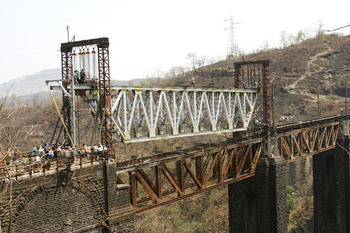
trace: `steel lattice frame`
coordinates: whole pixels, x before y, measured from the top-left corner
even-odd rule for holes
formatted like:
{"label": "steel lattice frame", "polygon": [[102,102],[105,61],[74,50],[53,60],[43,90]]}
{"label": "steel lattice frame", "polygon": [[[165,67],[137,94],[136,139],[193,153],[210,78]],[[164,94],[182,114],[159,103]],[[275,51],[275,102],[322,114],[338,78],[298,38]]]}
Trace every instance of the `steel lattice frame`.
{"label": "steel lattice frame", "polygon": [[112,126],[111,113],[111,97],[110,80],[109,57],[109,44],[105,43],[98,46],[98,57],[99,79],[98,84],[100,97],[99,106],[99,111],[101,123],[101,143],[107,147],[107,157],[114,157],[113,148]]}
{"label": "steel lattice frame", "polygon": [[[234,89],[230,90],[226,89],[178,88],[155,88],[121,87],[111,87],[117,93],[112,99],[112,121],[118,133],[125,142],[130,141],[150,140],[153,138],[162,138],[172,136],[184,136],[205,134],[216,132],[246,130],[251,119],[258,95],[258,91],[254,89],[245,90],[241,89]],[[143,137],[142,133],[146,133],[147,137]]]}
{"label": "steel lattice frame", "polygon": [[[253,75],[250,73],[252,65],[256,66],[256,69],[260,70],[261,69],[262,74],[262,79],[263,103],[263,118],[264,126],[267,127],[271,126],[271,117],[270,96],[270,92],[269,69],[269,60],[262,60],[260,61],[256,61],[238,62],[234,63],[235,71],[235,77],[234,82],[235,88],[242,88],[242,76],[244,75],[244,71],[243,66],[247,66],[247,78],[248,84],[252,85],[252,80],[249,80],[249,76]],[[261,67],[257,67],[261,65]]]}
{"label": "steel lattice frame", "polygon": [[262,86],[263,92],[263,120],[266,128],[267,127],[271,126],[271,114],[270,95],[270,90],[269,71],[269,61],[267,61],[262,64],[262,76],[263,88]]}
{"label": "steel lattice frame", "polygon": [[244,141],[237,144],[214,146],[210,148],[205,148],[201,151],[184,152],[177,154],[162,155],[167,157],[153,161],[138,164],[130,166],[135,161],[129,161],[118,163],[117,179],[119,183],[123,183],[121,176],[127,172],[130,186],[130,200],[137,213],[141,213],[148,210],[164,205],[201,193],[253,176],[260,156],[262,152],[262,139],[257,139],[250,141]]}
{"label": "steel lattice frame", "polygon": [[321,124],[299,129],[292,130],[282,133],[278,133],[277,138],[278,151],[277,151],[279,155],[285,157],[286,160],[290,161],[307,156],[313,155],[336,147],[336,142],[338,135],[340,127],[339,122],[330,122],[328,123],[321,123]]}
{"label": "steel lattice frame", "polygon": [[[253,134],[251,139],[236,143],[229,144],[223,143],[176,152],[169,153],[126,161],[118,163],[117,179],[119,183],[130,183],[130,201],[136,212],[139,213],[186,198],[231,183],[254,176],[257,163],[260,157],[266,156],[263,151],[266,146],[262,131],[258,131]],[[283,156],[289,162],[335,148],[340,126],[339,122],[340,118],[337,116],[314,121],[289,124],[283,126],[277,127],[277,142],[269,145],[276,145],[278,149],[272,156]]]}
{"label": "steel lattice frame", "polygon": [[237,88],[242,88],[242,65],[237,63],[234,64],[235,69],[234,76],[235,74],[234,78],[235,76],[234,83],[234,87]]}
{"label": "steel lattice frame", "polygon": [[[72,50],[70,49],[64,50],[66,49],[61,48],[61,52],[62,80],[64,80],[62,84],[62,85],[66,90],[72,76],[72,71],[73,67],[72,62]],[[63,104],[62,108],[61,113],[63,117],[65,125],[67,126],[67,131],[69,132],[64,131],[64,143],[69,145],[72,146],[72,143],[69,137],[69,134],[70,136],[72,131],[71,122],[71,114],[70,97],[66,96],[64,92],[62,92]]]}
{"label": "steel lattice frame", "polygon": [[71,145],[71,142],[68,136],[68,133],[70,136],[72,129],[71,120],[70,98],[65,95],[70,88],[68,84],[72,77],[73,66],[72,61],[72,50],[76,47],[86,47],[94,45],[97,45],[98,49],[99,83],[98,81],[99,87],[96,102],[89,105],[94,109],[94,113],[97,114],[97,110],[96,106],[98,106],[102,130],[101,141],[103,145],[107,147],[107,157],[113,155],[112,137],[111,112],[110,83],[109,56],[109,42],[108,38],[99,38],[97,39],[85,40],[81,41],[71,42],[61,44],[62,77],[63,99],[62,115],[68,130],[65,134],[64,139],[64,143]]}

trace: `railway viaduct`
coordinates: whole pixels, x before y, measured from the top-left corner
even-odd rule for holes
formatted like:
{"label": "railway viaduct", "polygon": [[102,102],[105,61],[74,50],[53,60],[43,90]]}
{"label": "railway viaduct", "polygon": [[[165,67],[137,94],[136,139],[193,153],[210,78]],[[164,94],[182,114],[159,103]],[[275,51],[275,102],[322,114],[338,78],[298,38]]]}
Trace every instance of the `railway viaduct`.
{"label": "railway viaduct", "polygon": [[[133,224],[137,215],[182,199],[224,186],[228,187],[230,232],[287,232],[286,182],[288,169],[298,169],[301,175],[296,176],[296,187],[312,179],[314,200],[315,232],[350,232],[349,193],[349,122],[346,114],[319,117],[277,126],[270,121],[269,61],[259,61],[235,63],[235,90],[221,90],[197,88],[165,88],[111,87],[109,77],[108,38],[65,43],[61,45],[62,59],[62,80],[56,80],[59,86],[50,86],[51,89],[62,88],[64,100],[59,121],[65,129],[63,136],[68,144],[74,145],[74,95],[85,99],[100,126],[101,141],[107,148],[106,156],[101,160],[88,163],[75,163],[60,161],[53,163],[51,169],[35,172],[22,168],[11,167],[3,178],[2,185],[1,203],[4,207],[0,213],[2,231],[25,232],[134,232]],[[174,137],[209,134],[213,133],[232,133],[235,137],[228,141],[200,145],[195,148],[180,149],[170,153],[162,153],[140,158],[136,157],[116,163],[112,141],[119,139],[126,143]],[[74,60],[75,48],[82,50],[89,48],[98,50],[97,66],[99,71],[97,84],[74,84],[72,72],[79,64]],[[263,107],[263,128],[252,131],[247,130],[261,88]],[[242,89],[243,77],[250,86],[258,81],[260,85],[250,89]],[[253,75],[255,70],[260,75]]]}

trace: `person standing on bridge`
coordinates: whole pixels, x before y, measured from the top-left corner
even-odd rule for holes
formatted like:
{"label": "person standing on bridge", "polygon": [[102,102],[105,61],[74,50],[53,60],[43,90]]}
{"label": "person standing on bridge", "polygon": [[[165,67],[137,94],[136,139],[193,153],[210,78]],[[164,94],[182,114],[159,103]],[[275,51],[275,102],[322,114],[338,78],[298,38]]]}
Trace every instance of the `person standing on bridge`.
{"label": "person standing on bridge", "polygon": [[50,160],[50,162],[53,162],[54,153],[51,147],[48,152],[48,160]]}
{"label": "person standing on bridge", "polygon": [[80,73],[80,84],[82,84],[86,81],[84,79],[85,77],[85,73],[83,69],[82,69]]}
{"label": "person standing on bridge", "polygon": [[191,78],[191,85],[193,88],[195,84],[195,80],[193,75]]}
{"label": "person standing on bridge", "polygon": [[83,144],[84,154],[87,158],[88,152],[89,150],[87,145],[85,144]]}
{"label": "person standing on bridge", "polygon": [[37,147],[35,146],[33,146],[32,153],[33,158],[37,153]]}
{"label": "person standing on bridge", "polygon": [[74,82],[75,83],[79,83],[79,74],[78,70],[75,70],[73,74]]}

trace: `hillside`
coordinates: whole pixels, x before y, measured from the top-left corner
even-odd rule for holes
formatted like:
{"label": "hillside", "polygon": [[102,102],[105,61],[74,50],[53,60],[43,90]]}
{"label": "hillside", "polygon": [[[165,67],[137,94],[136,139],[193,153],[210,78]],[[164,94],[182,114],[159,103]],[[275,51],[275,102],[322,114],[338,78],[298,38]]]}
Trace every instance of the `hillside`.
{"label": "hillside", "polygon": [[159,80],[151,85],[156,85],[167,86],[175,83],[181,86],[190,86],[191,75],[195,77],[196,82],[196,86],[202,87],[227,88],[232,88],[234,84],[233,77],[234,74],[233,63],[238,61],[265,60],[270,60],[270,78],[272,83],[274,83],[275,96],[276,116],[284,114],[293,116],[297,118],[301,118],[313,116],[318,114],[317,95],[319,94],[321,114],[325,114],[336,111],[340,112],[340,106],[344,106],[345,88],[345,82],[349,79],[350,73],[350,36],[341,37],[336,35],[323,35],[322,37],[309,39],[298,44],[282,49],[273,49],[253,54],[249,54],[233,60],[227,60],[192,71],[180,78],[166,79]]}
{"label": "hillside", "polygon": [[[349,78],[350,72],[350,36],[341,37],[336,35],[325,35],[321,37],[310,39],[283,49],[273,49],[253,54],[246,55],[238,59],[222,61],[199,69],[187,72],[183,76],[157,80],[148,84],[154,86],[189,86],[193,75],[196,81],[196,86],[201,87],[229,88],[233,87],[233,63],[237,61],[264,60],[270,60],[270,77],[275,86],[275,101],[276,117],[284,114],[297,119],[318,115],[317,95],[319,94],[321,115],[340,111],[340,107],[344,107],[345,83]],[[136,229],[140,232],[147,232],[151,223],[154,230],[160,232],[183,232],[185,228],[194,231],[228,232],[227,201],[227,189],[223,188],[206,194],[197,196],[148,213],[141,216],[137,221]],[[45,142],[49,142],[58,117],[52,101],[46,95],[45,100],[35,101],[35,98],[30,101],[31,105],[23,106],[21,101],[10,98],[12,104],[4,108],[0,108],[0,124],[4,123],[8,126],[5,133],[0,136],[0,143],[4,148],[8,145],[18,145],[21,151],[30,151],[33,145],[41,145]],[[119,159],[129,158],[130,154],[147,155],[152,154],[155,148],[165,151],[171,150],[180,144],[183,148],[193,146],[198,137],[184,140],[158,141],[149,143],[125,145],[120,143],[115,145]],[[90,141],[93,119],[89,114],[87,107],[79,101],[79,145]],[[18,92],[24,95],[25,91],[41,90],[38,85],[46,86],[44,82],[50,72],[56,80],[59,70],[49,70],[38,74],[36,83],[31,76],[16,81],[23,84],[23,88],[28,89]],[[225,136],[220,137],[216,136],[218,140],[224,140]],[[259,106],[257,112],[262,111]]]}

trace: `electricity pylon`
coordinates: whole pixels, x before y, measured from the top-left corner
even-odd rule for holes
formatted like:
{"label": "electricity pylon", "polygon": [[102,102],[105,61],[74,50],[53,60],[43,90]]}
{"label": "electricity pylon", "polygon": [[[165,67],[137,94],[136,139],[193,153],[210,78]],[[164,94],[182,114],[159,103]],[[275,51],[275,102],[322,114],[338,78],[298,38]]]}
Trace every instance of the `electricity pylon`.
{"label": "electricity pylon", "polygon": [[226,55],[227,59],[238,57],[239,53],[239,50],[236,36],[234,26],[236,24],[241,24],[238,22],[234,22],[234,20],[232,16],[231,17],[231,18],[225,20],[225,22],[229,22],[229,27],[224,29],[230,31],[228,43],[227,49],[227,53]]}

